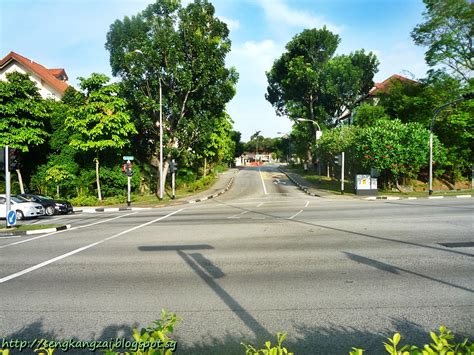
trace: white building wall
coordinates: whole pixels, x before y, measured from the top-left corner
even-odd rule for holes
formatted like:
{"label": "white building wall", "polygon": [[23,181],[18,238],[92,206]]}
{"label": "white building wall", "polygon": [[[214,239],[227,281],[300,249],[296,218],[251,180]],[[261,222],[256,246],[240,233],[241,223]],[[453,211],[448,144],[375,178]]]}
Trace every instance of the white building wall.
{"label": "white building wall", "polygon": [[42,80],[39,76],[34,73],[28,72],[21,66],[14,62],[10,64],[0,72],[0,80],[6,81],[6,74],[13,72],[18,72],[22,74],[29,74],[31,80],[36,83],[40,94],[43,99],[51,98],[57,101],[61,99],[61,95],[49,85]]}

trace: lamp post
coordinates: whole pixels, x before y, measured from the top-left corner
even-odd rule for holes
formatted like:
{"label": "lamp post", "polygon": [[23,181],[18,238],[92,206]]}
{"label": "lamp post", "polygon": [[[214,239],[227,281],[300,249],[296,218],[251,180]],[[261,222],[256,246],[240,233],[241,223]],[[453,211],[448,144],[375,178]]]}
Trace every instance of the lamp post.
{"label": "lamp post", "polygon": [[288,138],[288,142],[287,159],[287,164],[289,167],[290,162],[291,152],[290,153],[291,136],[291,132],[287,133],[281,132],[277,132],[277,134],[279,134],[283,135],[283,139],[286,136]]}
{"label": "lamp post", "polygon": [[440,112],[446,108],[459,102],[472,99],[474,98],[474,92],[463,94],[461,98],[455,100],[444,104],[436,109],[433,114],[432,120],[430,126],[429,149],[429,195],[432,195],[433,191],[432,180],[433,150],[433,128],[435,119]]}
{"label": "lamp post", "polygon": [[[159,82],[159,120],[154,124],[159,127],[159,147],[160,145],[159,154],[159,199],[162,200],[163,198],[164,183],[163,182],[163,130],[162,107],[162,90],[161,75],[160,73]],[[151,94],[148,82],[146,78],[148,95],[151,100]],[[137,49],[132,52],[145,56],[141,50]]]}
{"label": "lamp post", "polygon": [[303,122],[310,122],[317,127],[317,130],[315,130],[315,134],[316,146],[318,157],[318,175],[321,176],[321,163],[319,157],[319,152],[318,141],[321,137],[323,133],[319,125],[316,121],[308,119],[302,118],[296,118],[296,121]]}

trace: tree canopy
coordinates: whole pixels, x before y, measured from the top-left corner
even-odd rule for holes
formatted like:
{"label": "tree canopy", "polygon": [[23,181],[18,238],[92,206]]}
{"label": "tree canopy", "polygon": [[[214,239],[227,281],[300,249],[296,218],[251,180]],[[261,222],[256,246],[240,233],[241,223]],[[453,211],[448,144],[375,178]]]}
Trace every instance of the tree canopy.
{"label": "tree canopy", "polygon": [[472,75],[474,70],[473,49],[474,23],[474,2],[467,0],[424,0],[426,7],[424,14],[424,18],[425,22],[415,27],[411,34],[414,41],[417,45],[428,47],[425,56],[426,61],[428,65],[433,66],[439,64],[443,64],[449,67],[452,71],[466,82],[472,79]]}

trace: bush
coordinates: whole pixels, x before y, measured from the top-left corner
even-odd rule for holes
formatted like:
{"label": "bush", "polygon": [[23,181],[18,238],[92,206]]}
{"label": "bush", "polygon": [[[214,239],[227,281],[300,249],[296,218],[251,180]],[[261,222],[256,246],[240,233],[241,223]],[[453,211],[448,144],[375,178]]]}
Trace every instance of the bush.
{"label": "bush", "polygon": [[277,333],[277,340],[278,344],[272,347],[271,342],[269,341],[265,342],[265,348],[259,349],[258,350],[254,347],[252,345],[248,345],[244,343],[241,343],[244,347],[246,351],[245,352],[246,355],[282,355],[284,354],[293,355],[293,353],[288,351],[285,347],[282,347],[282,343],[286,337],[286,333]]}
{"label": "bush", "polygon": [[71,199],[70,202],[73,206],[95,206],[99,204],[97,197],[81,195]]}

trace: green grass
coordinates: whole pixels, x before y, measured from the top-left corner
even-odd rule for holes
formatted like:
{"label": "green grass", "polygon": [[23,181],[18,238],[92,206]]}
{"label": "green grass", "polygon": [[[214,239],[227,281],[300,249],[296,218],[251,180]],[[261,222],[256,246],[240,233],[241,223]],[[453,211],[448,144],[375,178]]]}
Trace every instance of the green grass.
{"label": "green grass", "polygon": [[26,225],[20,224],[21,225],[17,225],[10,227],[12,228],[1,228],[0,231],[1,232],[24,231],[38,230],[42,229],[55,228],[61,226],[60,224],[30,224]]}

